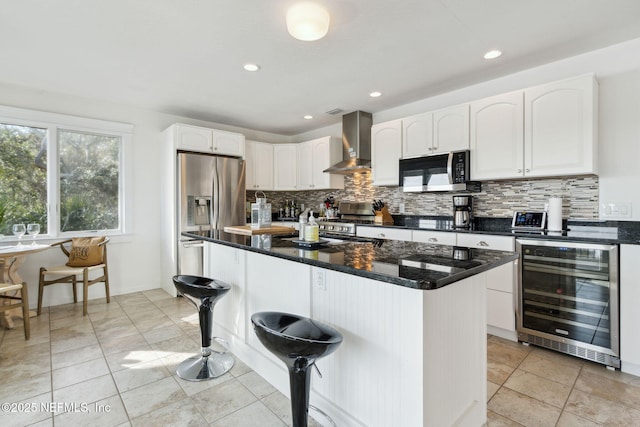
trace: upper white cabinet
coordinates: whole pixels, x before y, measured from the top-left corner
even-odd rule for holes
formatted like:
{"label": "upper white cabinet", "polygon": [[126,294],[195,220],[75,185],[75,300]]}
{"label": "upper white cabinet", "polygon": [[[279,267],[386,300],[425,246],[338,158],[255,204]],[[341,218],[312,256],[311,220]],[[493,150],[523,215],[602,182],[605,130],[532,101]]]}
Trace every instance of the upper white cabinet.
{"label": "upper white cabinet", "polygon": [[246,172],[246,189],[251,190],[260,190],[264,191],[273,189],[274,177],[274,157],[273,144],[247,140],[245,146]]}
{"label": "upper white cabinet", "polygon": [[275,144],[273,147],[273,159],[274,190],[297,190],[297,148],[299,144]]}
{"label": "upper white cabinet", "polygon": [[524,133],[524,95],[522,91],[517,91],[488,98],[471,103],[470,109],[471,137],[470,149],[471,169],[470,173],[473,180],[512,178],[523,177]]}
{"label": "upper white cabinet", "polygon": [[465,104],[447,108],[433,112],[433,146],[432,153],[443,153],[452,151],[469,149],[469,105]]}
{"label": "upper white cabinet", "polygon": [[342,160],[342,148],[341,143],[337,138],[329,137],[325,137],[309,141],[298,144],[297,151],[297,190],[304,190],[335,189],[340,189],[344,188],[344,176],[334,174],[324,173],[323,170]]}
{"label": "upper white cabinet", "polygon": [[372,148],[372,185],[376,186],[389,185],[399,186],[399,160],[402,155],[402,120],[398,120],[391,121],[373,125],[371,130]]}
{"label": "upper white cabinet", "polygon": [[524,132],[525,155],[524,166],[525,176],[547,176],[597,173],[597,144],[598,98],[597,84],[594,75],[590,75],[540,86],[525,90],[524,95],[525,109]]}
{"label": "upper white cabinet", "polygon": [[471,103],[471,178],[475,180],[574,175],[597,173],[597,148],[598,98],[597,83],[593,74],[492,97]]}
{"label": "upper white cabinet", "polygon": [[233,156],[244,157],[245,138],[242,134],[183,124],[173,124],[175,134],[176,148],[184,150]]}
{"label": "upper white cabinet", "polygon": [[433,153],[433,113],[429,112],[408,117],[402,119],[402,158],[418,157],[428,155]]}
{"label": "upper white cabinet", "polygon": [[408,117],[402,119],[402,158],[409,158],[469,149],[469,106],[465,104],[431,112],[424,113]]}

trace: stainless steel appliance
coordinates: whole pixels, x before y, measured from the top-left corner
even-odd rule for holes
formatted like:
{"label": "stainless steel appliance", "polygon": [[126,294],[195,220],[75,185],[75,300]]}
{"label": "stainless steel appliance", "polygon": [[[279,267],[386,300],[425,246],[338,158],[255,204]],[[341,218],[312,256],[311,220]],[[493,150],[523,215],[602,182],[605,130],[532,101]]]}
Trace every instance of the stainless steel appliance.
{"label": "stainless steel appliance", "polygon": [[212,230],[222,230],[224,226],[241,225],[245,223],[245,168],[244,161],[238,158],[185,152],[177,152],[177,177],[178,181],[177,208],[178,233],[177,238],[177,274],[202,275],[203,261],[202,241],[191,240],[181,235],[182,232],[204,232]]}
{"label": "stainless steel appliance", "polygon": [[615,367],[620,369],[619,334],[618,245],[516,239],[516,247],[521,256],[520,268],[518,273],[519,281],[517,317],[518,340]]}
{"label": "stainless steel appliance", "polygon": [[[322,219],[318,222],[320,234],[326,237],[334,237],[341,238],[350,237],[355,238],[356,234],[356,228],[358,224],[373,224],[375,216],[372,203],[358,202],[340,202],[338,211],[339,213],[339,218],[331,219]],[[361,239],[364,240],[371,241],[371,239]]]}
{"label": "stainless steel appliance", "polygon": [[427,192],[450,191],[472,191],[477,192],[481,190],[481,183],[470,181],[470,150],[462,150],[442,154],[438,154],[422,157],[399,160],[399,184],[405,192]]}
{"label": "stainless steel appliance", "polygon": [[468,195],[457,195],[453,197],[453,226],[456,228],[470,228],[472,219],[472,211],[473,197]]}
{"label": "stainless steel appliance", "polygon": [[340,162],[324,170],[325,173],[342,174],[349,174],[370,171],[371,167],[371,137],[372,117],[371,113],[360,111],[355,111],[342,116],[342,124],[343,160]]}

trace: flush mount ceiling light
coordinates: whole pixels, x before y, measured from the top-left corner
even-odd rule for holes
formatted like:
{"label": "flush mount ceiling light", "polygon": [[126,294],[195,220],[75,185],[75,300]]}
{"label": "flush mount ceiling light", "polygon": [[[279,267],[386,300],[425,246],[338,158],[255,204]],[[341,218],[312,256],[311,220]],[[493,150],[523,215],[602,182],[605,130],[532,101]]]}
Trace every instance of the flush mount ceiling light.
{"label": "flush mount ceiling light", "polygon": [[309,120],[313,119],[313,116],[311,115],[306,115],[302,117],[305,118],[303,119]]}
{"label": "flush mount ceiling light", "polygon": [[310,2],[302,2],[293,5],[288,9],[286,17],[287,29],[291,36],[299,40],[306,41],[314,41],[322,38],[327,34],[330,20],[329,12],[323,7],[317,4]]}
{"label": "flush mount ceiling light", "polygon": [[250,63],[248,63],[243,66],[243,68],[247,71],[254,72],[259,70],[260,68],[260,66],[256,64]]}
{"label": "flush mount ceiling light", "polygon": [[503,53],[499,50],[490,50],[484,54],[484,58],[487,59],[494,59],[500,57],[502,54]]}
{"label": "flush mount ceiling light", "polygon": [[382,93],[378,91],[374,91],[369,94],[369,96],[374,98],[379,97],[383,94]]}

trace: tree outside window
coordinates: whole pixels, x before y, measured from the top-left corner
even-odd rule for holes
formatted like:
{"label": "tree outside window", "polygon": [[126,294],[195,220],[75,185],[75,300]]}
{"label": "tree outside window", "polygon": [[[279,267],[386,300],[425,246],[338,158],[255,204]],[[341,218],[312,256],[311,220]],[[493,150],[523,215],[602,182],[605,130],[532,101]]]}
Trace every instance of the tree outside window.
{"label": "tree outside window", "polygon": [[[123,232],[123,204],[124,198],[122,184],[124,142],[122,133],[109,131],[104,133],[85,130],[88,126],[67,126],[45,123],[40,126],[37,121],[26,124],[27,120],[14,121],[3,119],[0,114],[0,234],[12,236],[12,225],[18,223],[38,223],[41,227],[41,234],[56,235],[62,233],[100,231]],[[70,117],[69,121],[95,125],[98,121]],[[128,125],[100,122],[108,126],[123,127]],[[42,113],[56,118],[67,117]],[[55,158],[51,158],[51,153],[56,153]]]}

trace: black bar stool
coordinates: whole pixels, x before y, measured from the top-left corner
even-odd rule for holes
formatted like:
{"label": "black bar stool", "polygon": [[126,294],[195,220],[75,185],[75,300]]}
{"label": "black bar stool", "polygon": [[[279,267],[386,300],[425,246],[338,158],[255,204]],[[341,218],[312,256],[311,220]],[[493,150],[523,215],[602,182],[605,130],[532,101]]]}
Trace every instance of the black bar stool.
{"label": "black bar stool", "polygon": [[[228,345],[222,338],[212,337],[213,315],[213,309],[217,301],[232,288],[229,284],[216,280],[203,277],[182,275],[173,276],[173,283],[179,293],[196,306],[199,312],[199,319],[202,345],[201,354],[189,358],[179,364],[176,373],[180,378],[191,381],[200,381],[218,377],[229,371],[234,364],[234,359],[228,351]],[[213,350],[211,346],[212,339],[222,344],[227,349],[221,352]]]}
{"label": "black bar stool", "polygon": [[328,355],[335,351],[343,340],[341,333],[329,326],[305,317],[292,314],[277,312],[259,312],[252,315],[251,320],[256,334],[261,343],[271,352],[284,362],[288,369],[290,378],[290,387],[293,427],[306,427],[308,418],[310,382],[309,368],[314,365],[317,359]]}

